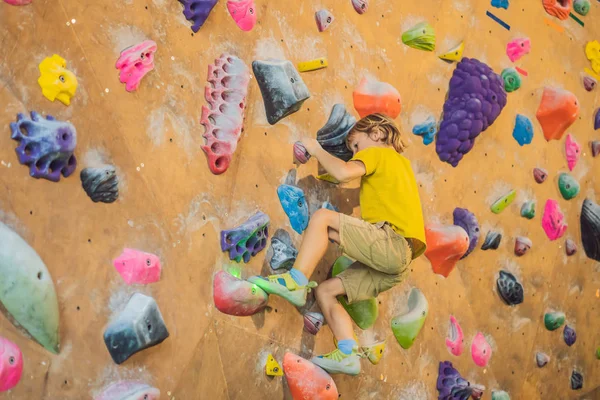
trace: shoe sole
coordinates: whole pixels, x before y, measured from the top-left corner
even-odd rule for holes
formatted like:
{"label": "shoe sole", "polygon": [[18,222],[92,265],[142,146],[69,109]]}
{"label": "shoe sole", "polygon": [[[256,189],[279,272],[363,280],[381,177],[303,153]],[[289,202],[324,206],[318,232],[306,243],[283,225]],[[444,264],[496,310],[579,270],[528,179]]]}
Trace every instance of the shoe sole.
{"label": "shoe sole", "polygon": [[250,277],[247,281],[254,284],[269,294],[277,295],[283,298],[292,304],[297,307],[303,307],[306,303],[306,289],[293,291],[288,290],[287,288],[280,284],[271,282],[264,279],[260,277]]}
{"label": "shoe sole", "polygon": [[360,360],[356,360],[356,362],[352,365],[340,368],[330,368],[329,366],[320,364],[320,359],[317,357],[315,357],[310,360],[315,364],[327,372],[331,374],[344,374],[352,376],[358,375],[361,371]]}

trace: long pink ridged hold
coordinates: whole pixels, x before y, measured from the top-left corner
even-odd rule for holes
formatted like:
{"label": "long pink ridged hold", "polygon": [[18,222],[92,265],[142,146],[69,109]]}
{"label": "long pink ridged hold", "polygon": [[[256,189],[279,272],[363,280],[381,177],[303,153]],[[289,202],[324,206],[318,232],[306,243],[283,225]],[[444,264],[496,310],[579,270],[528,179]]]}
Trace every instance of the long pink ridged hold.
{"label": "long pink ridged hold", "polygon": [[201,123],[206,129],[204,134],[205,144],[202,148],[206,154],[209,168],[213,174],[222,174],[228,169],[242,132],[248,87],[250,76],[249,70],[245,63],[237,57],[224,53],[220,58],[216,59],[214,65],[209,65],[207,81],[211,84],[206,87],[205,94],[209,107],[203,106],[202,110]]}
{"label": "long pink ridged hold", "polygon": [[542,219],[542,226],[546,234],[551,241],[553,241],[562,237],[566,231],[568,226],[564,220],[564,216],[561,210],[557,201],[552,199],[548,199],[545,205],[544,213]]}
{"label": "long pink ridged hold", "polygon": [[120,56],[116,63],[115,67],[120,70],[120,82],[126,84],[126,89],[128,92],[135,91],[139,86],[142,78],[149,72],[154,69],[154,54],[157,50],[157,44],[151,40],[147,40],[135,45],[127,48],[122,51]]}

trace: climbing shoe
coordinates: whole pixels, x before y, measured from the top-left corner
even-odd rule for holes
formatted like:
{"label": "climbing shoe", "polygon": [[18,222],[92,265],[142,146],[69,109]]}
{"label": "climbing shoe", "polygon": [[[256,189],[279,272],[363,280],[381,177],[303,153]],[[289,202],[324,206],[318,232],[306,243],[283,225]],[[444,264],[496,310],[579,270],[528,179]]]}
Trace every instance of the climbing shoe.
{"label": "climbing shoe", "polygon": [[351,354],[344,354],[341,350],[337,349],[327,354],[320,356],[314,357],[310,360],[312,362],[326,371],[331,374],[345,374],[353,376],[357,375],[361,372],[360,356],[358,353],[356,348],[354,348]]}
{"label": "climbing shoe", "polygon": [[256,285],[269,294],[277,295],[285,299],[296,307],[301,307],[305,305],[307,293],[313,288],[317,286],[316,282],[310,282],[304,286],[299,285],[289,272],[281,274],[271,275],[267,277],[255,276],[248,278],[248,281]]}

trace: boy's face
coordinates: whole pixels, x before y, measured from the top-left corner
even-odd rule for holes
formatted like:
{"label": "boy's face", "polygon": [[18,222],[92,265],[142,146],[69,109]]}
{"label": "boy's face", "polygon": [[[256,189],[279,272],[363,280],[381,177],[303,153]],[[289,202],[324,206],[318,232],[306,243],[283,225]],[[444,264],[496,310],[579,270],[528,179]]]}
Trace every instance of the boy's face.
{"label": "boy's face", "polygon": [[373,146],[380,144],[379,139],[379,132],[372,133],[371,135],[359,131],[353,134],[348,142],[348,145],[354,156],[360,151]]}

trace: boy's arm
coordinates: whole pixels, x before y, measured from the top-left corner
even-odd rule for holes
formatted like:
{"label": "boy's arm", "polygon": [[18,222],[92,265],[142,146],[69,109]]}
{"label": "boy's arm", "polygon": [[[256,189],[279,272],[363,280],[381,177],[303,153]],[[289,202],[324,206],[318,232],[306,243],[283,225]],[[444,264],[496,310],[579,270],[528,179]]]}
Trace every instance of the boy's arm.
{"label": "boy's arm", "polygon": [[332,155],[326,151],[319,145],[317,148],[313,149],[313,156],[317,159],[330,175],[340,182],[347,182],[365,175],[366,173],[366,169],[363,163],[359,161],[352,161],[346,162]]}

